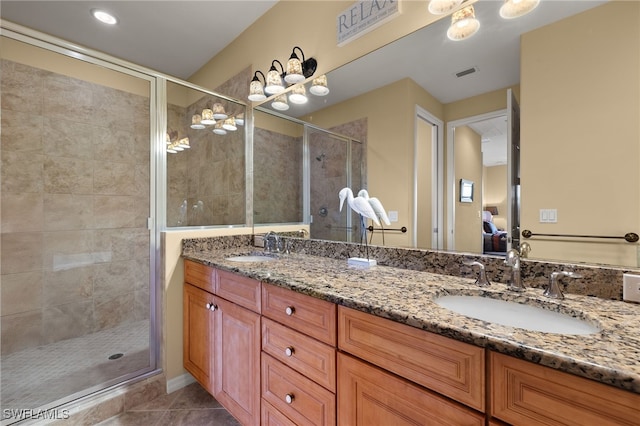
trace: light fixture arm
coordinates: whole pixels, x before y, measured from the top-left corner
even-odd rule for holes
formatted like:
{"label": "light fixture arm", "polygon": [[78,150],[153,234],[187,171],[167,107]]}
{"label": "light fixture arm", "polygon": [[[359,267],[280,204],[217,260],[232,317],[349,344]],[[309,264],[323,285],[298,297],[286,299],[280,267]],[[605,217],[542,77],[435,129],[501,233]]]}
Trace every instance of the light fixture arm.
{"label": "light fixture arm", "polygon": [[305,57],[303,52],[301,48],[297,46],[295,46],[292,51],[292,53],[290,57],[290,59],[298,59],[297,54],[296,56],[295,50],[298,49],[302,57],[302,61],[304,64],[305,60]]}
{"label": "light fixture arm", "polygon": [[270,71],[277,71],[277,68],[275,67],[275,63],[277,63],[280,65],[281,71],[281,77],[285,78],[283,77],[287,74],[286,73],[284,70],[284,68],[281,62],[276,59],[275,58],[272,62],[270,69]]}
{"label": "light fixture arm", "polygon": [[265,76],[260,70],[256,70],[254,73],[254,75],[252,81],[258,81],[260,82],[260,78],[259,80],[258,75],[259,73],[262,77],[262,79],[261,83],[264,85],[266,81],[266,77]]}
{"label": "light fixture arm", "polygon": [[302,61],[301,63],[304,77],[307,78],[311,77],[315,72],[317,68],[317,61],[313,58],[305,59],[304,53],[300,47],[296,46],[292,49],[292,53],[289,59],[296,58],[297,60],[296,49],[300,52],[302,57]]}

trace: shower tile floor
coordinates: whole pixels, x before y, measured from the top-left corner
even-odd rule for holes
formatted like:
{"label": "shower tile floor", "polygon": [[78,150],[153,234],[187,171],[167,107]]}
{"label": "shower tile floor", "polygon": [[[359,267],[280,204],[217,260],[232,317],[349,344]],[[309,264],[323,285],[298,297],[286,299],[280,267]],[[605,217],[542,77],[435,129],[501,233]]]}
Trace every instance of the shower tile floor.
{"label": "shower tile floor", "polygon": [[[119,326],[92,334],[2,356],[0,363],[0,405],[4,409],[34,409],[126,374],[149,366],[149,321],[145,320]],[[118,353],[125,354],[120,359],[108,360],[109,356]]]}
{"label": "shower tile floor", "polygon": [[99,426],[177,426],[181,425],[188,426],[241,426],[207,391],[205,391],[197,382],[168,395],[164,395],[144,404],[132,408],[123,414],[100,423]]}

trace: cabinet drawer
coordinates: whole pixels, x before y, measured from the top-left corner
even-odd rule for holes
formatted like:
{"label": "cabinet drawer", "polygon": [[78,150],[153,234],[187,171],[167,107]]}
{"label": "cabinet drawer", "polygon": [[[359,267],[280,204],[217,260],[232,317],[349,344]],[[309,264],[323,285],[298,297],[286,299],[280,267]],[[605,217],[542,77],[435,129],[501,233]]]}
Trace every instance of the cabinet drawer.
{"label": "cabinet drawer", "polygon": [[416,385],[342,353],[338,353],[338,423],[342,425],[361,426],[416,425],[436,424],[445,425],[484,425],[485,416]]}
{"label": "cabinet drawer", "polygon": [[335,398],[334,394],[297,372],[287,367],[267,354],[263,352],[262,357],[262,398],[295,423],[301,425],[325,425],[330,426],[336,424]]}
{"label": "cabinet drawer", "polygon": [[512,424],[561,425],[637,425],[640,418],[640,395],[553,369],[497,353],[490,353],[491,391],[491,415]]}
{"label": "cabinet drawer", "polygon": [[262,309],[263,315],[294,329],[317,339],[332,346],[336,346],[336,305],[332,303],[272,285],[264,284],[262,294]]}
{"label": "cabinet drawer", "polygon": [[336,377],[335,348],[327,345],[275,322],[263,317],[262,322],[262,350],[280,361],[284,364],[303,374],[329,390],[335,392]]}
{"label": "cabinet drawer", "polygon": [[184,260],[184,272],[185,282],[189,283],[211,293],[215,293],[215,269],[211,267],[188,260]]}
{"label": "cabinet drawer", "polygon": [[261,293],[261,285],[260,281],[221,270],[217,270],[217,281],[215,294],[219,296],[255,312],[260,313],[260,309],[261,301],[260,297]]}
{"label": "cabinet drawer", "polygon": [[338,313],[339,338],[338,347],[343,350],[403,377],[483,412],[485,408],[485,380],[484,349],[366,313],[340,306]]}
{"label": "cabinet drawer", "polygon": [[263,399],[261,405],[261,425],[264,426],[298,426],[270,404]]}

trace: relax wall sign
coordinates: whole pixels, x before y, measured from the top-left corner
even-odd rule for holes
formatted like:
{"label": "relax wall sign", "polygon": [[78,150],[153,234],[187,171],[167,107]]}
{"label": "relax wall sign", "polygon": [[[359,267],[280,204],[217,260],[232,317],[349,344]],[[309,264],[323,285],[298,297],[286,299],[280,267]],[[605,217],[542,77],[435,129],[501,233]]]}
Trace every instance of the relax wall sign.
{"label": "relax wall sign", "polygon": [[342,46],[355,39],[374,29],[391,19],[395,17],[400,13],[399,0],[359,0],[350,7],[338,15],[337,20],[337,38],[338,46]]}

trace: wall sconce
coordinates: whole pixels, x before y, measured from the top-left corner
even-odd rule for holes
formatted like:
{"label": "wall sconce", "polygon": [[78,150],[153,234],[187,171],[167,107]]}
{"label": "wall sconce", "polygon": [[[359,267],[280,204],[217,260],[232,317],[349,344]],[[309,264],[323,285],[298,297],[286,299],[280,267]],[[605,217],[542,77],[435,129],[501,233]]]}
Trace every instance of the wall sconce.
{"label": "wall sconce", "polygon": [[313,79],[312,84],[309,90],[310,93],[317,96],[326,96],[329,92],[328,84],[326,75],[322,75]]}
{"label": "wall sconce", "polygon": [[213,115],[213,110],[209,108],[206,108],[202,110],[201,120],[200,123],[204,125],[214,125],[216,122]]}
{"label": "wall sconce", "polygon": [[217,122],[214,126],[213,133],[219,135],[226,135],[227,133],[227,132],[223,127],[223,122]]}
{"label": "wall sconce", "polygon": [[480,26],[480,22],[475,18],[475,11],[473,6],[469,6],[457,11],[452,14],[452,22],[447,32],[447,37],[452,40],[456,41],[463,40],[472,36],[477,32]]}
{"label": "wall sconce", "polygon": [[244,118],[244,113],[239,113],[239,114],[235,116],[235,121],[236,125],[241,126],[243,126],[245,121]]}
{"label": "wall sconce", "polygon": [[281,94],[277,96],[276,96],[274,100],[271,104],[272,107],[277,110],[281,111],[285,111],[289,109],[289,107],[286,94]]}
{"label": "wall sconce", "polygon": [[504,4],[501,7],[499,13],[502,18],[507,19],[511,19],[521,17],[535,9],[539,4],[540,0],[505,0]]}
{"label": "wall sconce", "polygon": [[213,118],[216,120],[224,120],[228,118],[228,116],[225,110],[223,105],[220,103],[215,103],[212,108],[213,112]]}
{"label": "wall sconce", "polygon": [[[264,75],[261,71],[257,70],[254,74],[254,76],[250,84],[249,94],[248,98],[250,101],[254,101],[258,102],[266,100],[266,97],[264,93],[264,83],[266,79]],[[262,75],[263,82],[261,82],[258,77],[258,74]]]}
{"label": "wall sconce", "polygon": [[289,96],[289,102],[296,104],[303,104],[309,101],[306,95],[306,90],[304,84],[296,84],[293,88]]}
{"label": "wall sconce", "polygon": [[193,129],[200,130],[205,128],[205,125],[201,123],[202,117],[200,114],[194,114],[192,117],[192,124],[189,126]]}
{"label": "wall sconce", "polygon": [[[273,60],[271,67],[266,77],[266,82],[264,90],[267,94],[277,94],[283,92],[285,88],[282,81],[283,77],[285,74],[284,69],[281,63],[277,60]],[[278,72],[275,66],[275,62],[279,64],[282,71],[282,73]]]}
{"label": "wall sconce", "polygon": [[228,131],[236,131],[237,129],[236,122],[234,117],[230,117],[230,118],[225,119],[222,125],[222,128]]}
{"label": "wall sconce", "polygon": [[190,143],[188,137],[179,138],[177,131],[169,131],[166,135],[166,149],[168,153],[177,153],[184,150],[190,148]]}
{"label": "wall sconce", "polygon": [[[314,74],[317,68],[317,61],[313,58],[305,59],[303,51],[297,45],[293,49],[287,64],[286,74],[284,77],[285,81],[290,84],[295,84],[303,81]],[[295,52],[297,48],[302,55],[302,63]]]}
{"label": "wall sconce", "polygon": [[434,15],[441,15],[446,14],[450,12],[456,8],[461,4],[463,0],[430,0],[428,7],[429,12]]}

